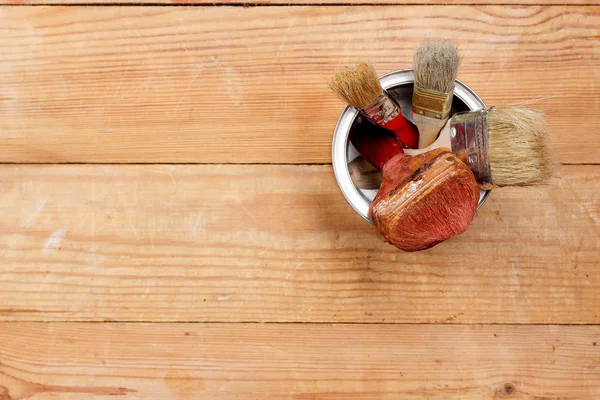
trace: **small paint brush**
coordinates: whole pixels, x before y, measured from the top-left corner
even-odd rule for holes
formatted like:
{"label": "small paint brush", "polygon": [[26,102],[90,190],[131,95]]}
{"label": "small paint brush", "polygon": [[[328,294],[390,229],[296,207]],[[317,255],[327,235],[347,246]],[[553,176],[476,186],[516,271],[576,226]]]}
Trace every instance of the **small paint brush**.
{"label": "small paint brush", "polygon": [[551,176],[551,166],[548,145],[548,129],[543,114],[530,109],[511,106],[503,106],[477,111],[455,114],[444,127],[438,139],[429,147],[417,150],[406,150],[407,154],[415,155],[436,148],[444,147],[448,148],[470,167],[481,187],[485,189],[507,186],[524,186],[540,183]]}
{"label": "small paint brush", "polygon": [[434,40],[426,39],[415,51],[413,57],[413,69],[415,81],[412,102],[412,118],[418,128],[419,134],[418,148],[425,148],[435,141],[440,131],[448,120],[452,103],[456,76],[461,59],[456,45],[447,40]]}
{"label": "small paint brush", "polygon": [[328,84],[332,91],[337,94],[339,98],[357,109],[361,110],[370,121],[381,127],[392,131],[407,148],[417,148],[419,138],[418,129],[403,117],[401,107],[382,87],[374,68],[370,65],[363,62],[352,68],[348,67],[337,73],[329,80]]}

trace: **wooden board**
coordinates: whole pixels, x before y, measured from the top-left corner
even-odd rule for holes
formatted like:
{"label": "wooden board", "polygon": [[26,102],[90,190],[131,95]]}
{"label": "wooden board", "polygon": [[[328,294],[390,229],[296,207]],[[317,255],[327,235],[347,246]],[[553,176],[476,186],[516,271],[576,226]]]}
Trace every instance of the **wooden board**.
{"label": "wooden board", "polygon": [[600,166],[565,166],[556,168],[557,178],[545,187],[501,189],[492,194],[467,232],[426,252],[403,253],[383,242],[372,227],[355,214],[339,192],[330,166],[2,166],[0,170],[0,255],[0,320],[231,321],[479,323],[600,323],[600,238]]}
{"label": "wooden board", "polygon": [[381,73],[411,66],[411,52],[427,31],[458,41],[465,56],[459,77],[481,95],[488,105],[523,103],[539,108],[548,114],[556,161],[566,163],[600,163],[600,146],[595,134],[600,128],[598,92],[600,77],[597,72],[599,59],[600,7],[415,6],[349,7],[306,6],[302,7],[2,7],[0,11],[0,44],[2,60],[0,67],[0,162],[200,163],[330,163],[331,134],[343,105],[326,89],[325,79],[343,65],[365,59],[373,62]]}
{"label": "wooden board", "polygon": [[120,399],[224,399],[250,400],[293,399],[297,400],[406,399],[565,399],[592,400],[600,397],[600,326],[477,326],[252,324],[115,324],[2,323],[0,327],[0,395],[2,399],[85,399],[95,396],[115,396]]}
{"label": "wooden board", "polygon": [[518,5],[557,5],[561,6],[570,5],[597,5],[593,0],[376,0],[260,0],[247,1],[241,0],[211,0],[0,0],[0,4],[29,5],[73,5],[106,4],[117,5],[121,4],[145,6],[157,4],[172,5],[226,5],[250,7],[255,5],[259,6],[268,5],[284,5],[288,6],[295,5],[334,5],[338,4],[347,5],[365,5],[372,6],[377,4],[388,5],[461,5],[465,4],[482,5],[509,5],[513,4]]}

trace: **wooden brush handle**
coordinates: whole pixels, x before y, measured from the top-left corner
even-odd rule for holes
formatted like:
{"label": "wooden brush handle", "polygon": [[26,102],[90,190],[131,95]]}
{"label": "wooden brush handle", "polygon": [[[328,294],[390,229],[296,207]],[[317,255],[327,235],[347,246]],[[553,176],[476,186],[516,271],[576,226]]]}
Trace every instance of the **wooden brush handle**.
{"label": "wooden brush handle", "polygon": [[390,132],[374,127],[374,129],[361,129],[351,133],[350,140],[358,152],[377,168],[381,170],[388,160],[399,154],[403,154],[403,150],[402,145],[396,137]]}
{"label": "wooden brush handle", "polygon": [[418,149],[422,149],[427,147],[436,141],[441,129],[443,128],[447,121],[447,119],[443,119],[433,118],[413,112],[412,115],[414,121],[418,129],[419,134],[419,138]]}
{"label": "wooden brush handle", "polygon": [[400,113],[393,119],[383,126],[385,128],[393,132],[397,137],[407,148],[416,149],[419,144],[419,132],[416,126],[413,125]]}
{"label": "wooden brush handle", "polygon": [[376,125],[389,130],[393,132],[404,145],[408,148],[417,148],[418,145],[419,135],[417,128],[404,118],[401,108],[394,98],[388,92],[384,91],[362,110],[367,118]]}
{"label": "wooden brush handle", "polygon": [[406,149],[405,152],[408,155],[414,156],[415,155],[422,154],[431,150],[444,147],[444,148],[453,149],[452,143],[450,135],[450,119],[445,125],[439,134],[438,138],[434,142],[428,146],[423,148],[415,149]]}

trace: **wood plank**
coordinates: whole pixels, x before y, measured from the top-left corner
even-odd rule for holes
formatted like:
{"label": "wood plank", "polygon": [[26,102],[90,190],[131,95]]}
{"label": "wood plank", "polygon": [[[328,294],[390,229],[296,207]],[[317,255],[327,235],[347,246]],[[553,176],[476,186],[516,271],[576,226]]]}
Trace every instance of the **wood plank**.
{"label": "wood plank", "polygon": [[600,201],[600,166],[559,166],[556,181],[546,187],[502,189],[494,192],[466,233],[423,253],[403,253],[382,241],[373,228],[353,212],[338,190],[330,166],[1,166],[0,170],[0,289],[0,320],[154,321],[413,322],[474,323],[600,323]]}
{"label": "wood plank", "polygon": [[0,162],[56,162],[329,163],[331,134],[343,105],[327,90],[324,79],[343,65],[365,59],[372,61],[381,73],[411,66],[411,53],[426,31],[431,35],[448,37],[459,42],[465,57],[459,77],[477,91],[489,105],[526,102],[548,113],[557,163],[600,163],[600,145],[594,135],[600,128],[600,102],[597,98],[600,25],[600,7],[447,6],[373,7],[88,7],[4,7],[0,9],[0,46],[2,50],[0,104]]}
{"label": "wood plank", "polygon": [[0,4],[17,5],[70,5],[109,4],[146,5],[150,4],[179,5],[190,5],[195,4],[204,5],[243,5],[247,7],[255,5],[330,5],[340,4],[365,5],[372,5],[376,4],[389,5],[480,5],[563,5],[596,5],[593,0],[375,0],[272,0],[255,0],[250,2],[241,0],[129,0],[0,0]]}
{"label": "wood plank", "polygon": [[600,397],[600,326],[502,326],[374,325],[254,324],[124,324],[4,323],[0,325],[0,394],[3,399],[83,399],[91,396],[113,395],[126,399],[295,399],[300,400],[401,399],[596,399]]}

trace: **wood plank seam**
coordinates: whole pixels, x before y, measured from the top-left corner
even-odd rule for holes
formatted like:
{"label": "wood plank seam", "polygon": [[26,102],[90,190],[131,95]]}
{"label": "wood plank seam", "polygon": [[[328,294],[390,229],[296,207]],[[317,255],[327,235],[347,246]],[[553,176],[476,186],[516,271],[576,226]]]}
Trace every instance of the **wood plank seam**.
{"label": "wood plank seam", "polygon": [[[14,0],[3,0],[0,5],[6,7],[34,6],[71,7],[126,7],[130,6],[137,7],[238,7],[246,8],[261,7],[284,7],[305,6],[328,7],[376,7],[380,6],[391,7],[398,7],[417,6],[422,7],[467,6],[514,6],[518,3],[512,2],[487,2],[484,0],[477,0],[481,2],[459,2],[435,3],[425,0],[421,2],[391,2],[387,1],[377,2],[310,2],[310,0],[306,2],[300,1],[280,3],[227,1],[219,2],[212,1],[192,3],[194,2],[168,2],[168,0],[163,0],[163,3],[142,1],[138,2],[127,0],[122,2],[114,1],[91,2],[84,0],[75,0],[72,2],[38,2],[34,0],[24,3],[13,3]],[[590,6],[596,6],[599,4],[592,2],[567,2],[563,3],[547,2],[550,0],[542,0],[533,2],[520,2],[526,6],[565,7]]]}

